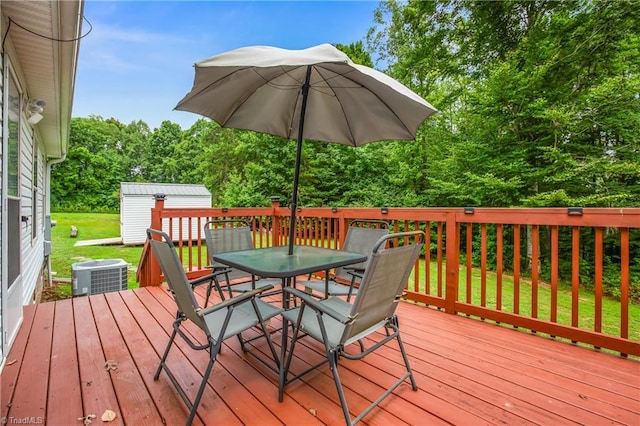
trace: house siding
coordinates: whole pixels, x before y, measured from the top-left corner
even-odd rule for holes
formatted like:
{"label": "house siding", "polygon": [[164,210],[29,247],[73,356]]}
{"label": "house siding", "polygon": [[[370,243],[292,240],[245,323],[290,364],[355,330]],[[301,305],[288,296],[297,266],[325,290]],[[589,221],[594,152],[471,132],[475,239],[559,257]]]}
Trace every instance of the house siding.
{"label": "house siding", "polygon": [[[37,213],[43,208],[43,197],[39,190],[36,199],[33,198],[33,186],[34,166],[37,167],[38,180],[44,173],[44,169],[38,160],[35,165],[33,152],[35,141],[35,133],[24,118],[21,130],[21,162],[20,169],[21,191],[21,216],[28,218],[28,222],[20,222],[21,230],[21,270],[23,286],[23,304],[26,305],[33,302],[33,297],[41,274],[44,261],[43,240],[43,234],[39,224],[41,220],[39,219],[40,213],[33,217],[33,204],[35,203]],[[36,238],[32,239],[32,223],[34,219],[38,225]]]}

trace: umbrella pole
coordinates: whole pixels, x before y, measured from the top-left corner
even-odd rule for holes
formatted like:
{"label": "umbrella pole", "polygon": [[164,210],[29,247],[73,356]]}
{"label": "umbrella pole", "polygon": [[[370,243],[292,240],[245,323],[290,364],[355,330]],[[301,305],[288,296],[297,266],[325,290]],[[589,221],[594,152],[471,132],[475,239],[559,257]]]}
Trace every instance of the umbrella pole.
{"label": "umbrella pole", "polygon": [[297,141],[297,147],[294,173],[293,192],[292,197],[289,235],[288,254],[293,255],[293,248],[295,240],[296,220],[298,188],[300,169],[304,125],[307,101],[310,84],[310,79],[312,67],[308,65],[304,84],[302,87],[302,98],[301,111],[299,125],[299,129]]}

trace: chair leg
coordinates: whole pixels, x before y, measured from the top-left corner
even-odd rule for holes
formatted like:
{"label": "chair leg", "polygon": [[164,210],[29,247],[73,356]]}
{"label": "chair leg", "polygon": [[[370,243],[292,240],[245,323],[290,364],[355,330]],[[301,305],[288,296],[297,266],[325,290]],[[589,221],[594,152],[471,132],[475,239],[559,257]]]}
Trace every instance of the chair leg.
{"label": "chair leg", "polygon": [[154,376],[154,381],[157,381],[163,368],[166,364],[166,359],[171,348],[174,340],[177,333],[178,332],[174,329],[171,335],[169,340]]}
{"label": "chair leg", "polygon": [[351,426],[353,423],[350,416],[346,399],[341,382],[338,371],[338,365],[339,351],[332,349],[327,354],[330,369],[333,375],[336,387],[345,419],[347,425]]}
{"label": "chair leg", "polygon": [[206,308],[208,305],[209,300],[212,290],[212,288],[214,284],[213,280],[215,279],[213,277],[212,280],[207,287],[205,300],[204,307]]}
{"label": "chair leg", "polygon": [[237,337],[240,343],[241,349],[243,353],[249,352],[248,351],[248,350],[245,346],[245,342],[243,338],[241,333],[238,333],[236,337]]}
{"label": "chair leg", "polygon": [[[399,327],[396,338],[404,361],[411,384],[413,391],[417,391],[418,389],[409,361],[406,351],[400,336]],[[394,316],[391,321],[398,327],[398,318]]]}
{"label": "chair leg", "polygon": [[191,405],[190,413],[186,423],[187,426],[191,425],[195,416],[201,399],[205,389],[215,361],[221,342],[215,345],[212,342],[209,349],[210,353],[210,359],[204,374],[203,379],[200,386],[195,398]]}

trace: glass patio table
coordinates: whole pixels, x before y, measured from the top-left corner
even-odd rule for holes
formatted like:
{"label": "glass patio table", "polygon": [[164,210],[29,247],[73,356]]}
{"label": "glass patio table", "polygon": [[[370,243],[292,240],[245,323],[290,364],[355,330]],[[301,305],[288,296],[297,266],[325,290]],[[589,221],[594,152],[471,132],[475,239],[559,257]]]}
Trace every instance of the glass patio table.
{"label": "glass patio table", "polygon": [[[295,277],[319,271],[325,270],[325,283],[327,283],[329,269],[355,264],[366,261],[367,256],[360,253],[349,252],[333,249],[312,246],[296,245],[293,249],[293,255],[288,255],[288,246],[280,246],[220,253],[212,256],[214,261],[266,278],[281,278],[283,287],[288,286],[292,288],[295,284]],[[285,358],[287,342],[287,321],[283,319],[281,357],[279,362],[280,368],[280,381],[283,373],[282,362]],[[283,308],[288,309],[288,298],[283,290]],[[283,396],[279,395],[280,401]]]}
{"label": "glass patio table", "polygon": [[327,271],[334,268],[364,262],[368,257],[362,254],[320,247],[296,245],[291,256],[287,254],[288,246],[280,246],[220,253],[213,256],[213,260],[232,267],[260,276],[268,278],[280,278],[284,281],[295,277],[323,270]]}

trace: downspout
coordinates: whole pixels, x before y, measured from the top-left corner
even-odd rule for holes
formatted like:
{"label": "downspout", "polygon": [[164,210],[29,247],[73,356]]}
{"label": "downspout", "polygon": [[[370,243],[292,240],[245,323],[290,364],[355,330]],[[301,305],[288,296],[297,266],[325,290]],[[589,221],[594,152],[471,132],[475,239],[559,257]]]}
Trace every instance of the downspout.
{"label": "downspout", "polygon": [[[50,208],[51,188],[50,184],[51,180],[51,169],[54,164],[58,164],[66,160],[67,152],[63,152],[61,157],[48,160],[46,164],[45,183],[45,217],[48,222],[44,227],[49,229],[49,234],[51,231],[51,212]],[[50,288],[53,284],[52,280],[51,259],[51,240],[47,241],[45,239],[44,244],[46,248],[47,243],[49,247],[49,253],[46,253],[45,260],[47,275],[47,283]],[[50,234],[49,237],[51,239]]]}
{"label": "downspout", "polygon": [[50,208],[50,193],[51,169],[52,165],[58,164],[62,162],[66,159],[67,152],[63,152],[61,157],[52,159],[47,161],[46,176],[46,183],[45,187],[49,190],[44,192],[47,194],[45,205],[45,215],[50,216],[51,213]]}

